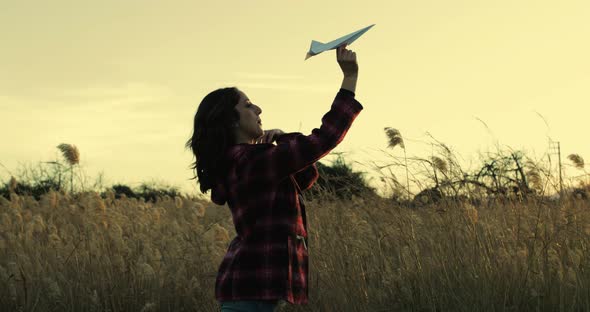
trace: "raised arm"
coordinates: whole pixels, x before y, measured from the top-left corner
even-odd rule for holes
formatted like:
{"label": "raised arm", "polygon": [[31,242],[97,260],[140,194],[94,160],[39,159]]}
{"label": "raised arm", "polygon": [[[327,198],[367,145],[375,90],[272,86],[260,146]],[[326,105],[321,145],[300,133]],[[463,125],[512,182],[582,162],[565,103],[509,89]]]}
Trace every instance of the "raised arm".
{"label": "raised arm", "polygon": [[294,134],[288,139],[277,141],[278,145],[267,145],[251,154],[241,167],[248,183],[267,184],[274,184],[291,175],[311,165],[326,155],[342,141],[357,116],[364,107],[354,98],[356,82],[358,75],[358,66],[355,53],[340,46],[337,51],[337,61],[343,71],[344,77],[342,87],[335,97],[330,109],[321,119],[321,127],[313,129],[311,135]]}
{"label": "raised arm", "polygon": [[242,164],[243,176],[248,179],[247,183],[265,184],[274,184],[291,175],[311,165],[326,155],[342,141],[357,116],[364,107],[346,90],[340,90],[336,96],[330,110],[323,116],[321,126],[312,130],[311,135],[294,134],[288,139],[278,141],[276,146],[268,144],[261,149],[256,149]]}

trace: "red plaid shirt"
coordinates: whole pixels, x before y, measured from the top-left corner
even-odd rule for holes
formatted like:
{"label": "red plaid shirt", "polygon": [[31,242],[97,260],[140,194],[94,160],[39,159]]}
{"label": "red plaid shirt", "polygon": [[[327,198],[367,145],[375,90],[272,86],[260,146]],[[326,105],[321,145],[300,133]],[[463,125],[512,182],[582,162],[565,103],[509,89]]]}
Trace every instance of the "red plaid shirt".
{"label": "red plaid shirt", "polygon": [[355,118],[364,107],[354,99],[354,93],[341,89],[336,96],[330,110],[323,116],[321,127],[312,130],[312,134],[307,136],[297,133],[289,133],[279,137],[276,144],[238,144],[230,147],[224,159],[227,169],[223,179],[213,188],[211,196],[215,203],[222,205],[227,201],[232,214],[234,224],[237,235],[230,243],[218,271],[215,288],[215,296],[218,301],[243,300],[277,300],[282,299],[292,304],[308,304],[308,254],[306,242],[295,237],[300,235],[307,240],[307,230],[305,208],[298,193],[298,188],[303,191],[310,188],[317,179],[318,174],[315,162],[325,156],[342,141]]}

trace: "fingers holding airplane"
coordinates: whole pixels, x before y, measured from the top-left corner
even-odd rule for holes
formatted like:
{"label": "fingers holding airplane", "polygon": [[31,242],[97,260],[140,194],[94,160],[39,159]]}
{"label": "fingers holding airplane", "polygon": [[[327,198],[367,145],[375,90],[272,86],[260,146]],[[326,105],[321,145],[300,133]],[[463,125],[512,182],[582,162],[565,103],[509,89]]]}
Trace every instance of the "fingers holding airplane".
{"label": "fingers holding airplane", "polygon": [[337,60],[345,76],[354,76],[358,74],[358,65],[357,60],[356,53],[346,48],[347,44],[343,44],[337,48],[336,52],[337,56]]}

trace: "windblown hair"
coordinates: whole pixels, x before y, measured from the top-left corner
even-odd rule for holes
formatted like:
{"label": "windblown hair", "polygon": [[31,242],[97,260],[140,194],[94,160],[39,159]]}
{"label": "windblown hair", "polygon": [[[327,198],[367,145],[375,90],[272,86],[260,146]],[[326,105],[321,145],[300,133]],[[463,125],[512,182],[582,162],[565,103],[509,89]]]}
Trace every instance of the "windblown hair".
{"label": "windblown hair", "polygon": [[199,106],[194,119],[194,123],[193,136],[186,142],[185,149],[190,147],[196,159],[191,165],[191,169],[196,170],[196,175],[190,180],[198,178],[201,192],[205,193],[213,187],[221,174],[224,174],[224,164],[219,162],[220,157],[224,154],[228,147],[235,143],[232,125],[239,121],[239,114],[234,108],[238,104],[240,96],[237,88],[233,87],[216,89],[204,97]]}

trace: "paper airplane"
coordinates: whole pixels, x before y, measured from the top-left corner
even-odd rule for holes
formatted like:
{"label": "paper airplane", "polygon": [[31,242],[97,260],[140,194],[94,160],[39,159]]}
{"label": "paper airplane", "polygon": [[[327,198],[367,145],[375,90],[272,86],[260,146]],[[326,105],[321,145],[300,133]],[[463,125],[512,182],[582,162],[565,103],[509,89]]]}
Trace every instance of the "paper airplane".
{"label": "paper airplane", "polygon": [[345,44],[349,45],[361,36],[372,27],[376,24],[374,24],[332,41],[328,43],[323,43],[313,40],[312,40],[310,48],[306,55],[305,60],[306,60],[312,56],[316,55],[328,50],[335,49],[341,45]]}

